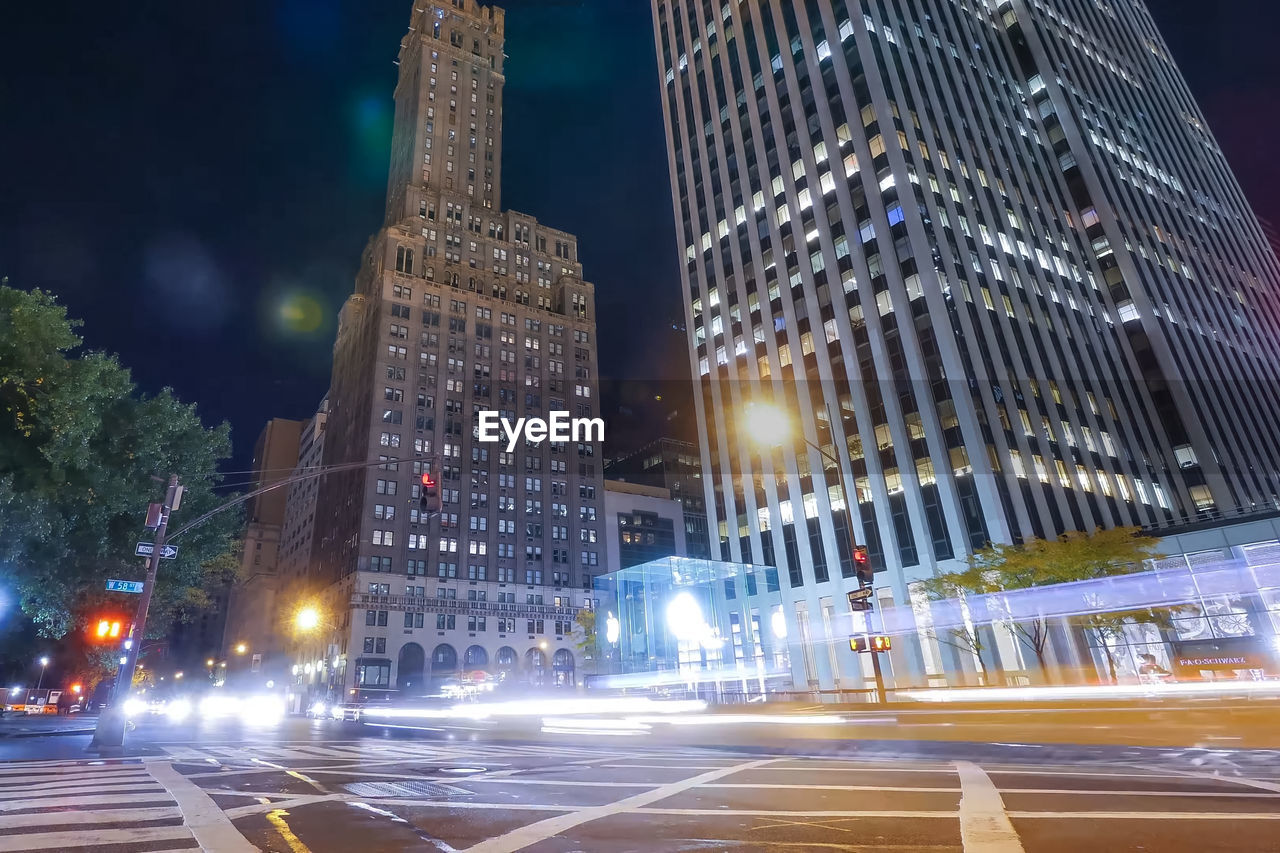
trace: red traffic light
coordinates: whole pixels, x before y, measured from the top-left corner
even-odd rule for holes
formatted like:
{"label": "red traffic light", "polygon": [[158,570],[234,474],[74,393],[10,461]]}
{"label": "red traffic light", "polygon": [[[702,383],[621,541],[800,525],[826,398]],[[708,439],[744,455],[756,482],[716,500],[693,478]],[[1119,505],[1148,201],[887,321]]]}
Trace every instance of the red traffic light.
{"label": "red traffic light", "polygon": [[855,562],[863,564],[868,563],[869,559],[866,548],[862,546],[859,546],[854,549],[854,554],[853,554]]}

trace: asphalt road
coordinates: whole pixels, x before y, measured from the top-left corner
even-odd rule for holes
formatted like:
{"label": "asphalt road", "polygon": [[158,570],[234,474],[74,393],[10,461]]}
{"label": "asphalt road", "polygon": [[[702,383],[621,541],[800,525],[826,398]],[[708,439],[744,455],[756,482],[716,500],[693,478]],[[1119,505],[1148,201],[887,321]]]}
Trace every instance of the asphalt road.
{"label": "asphalt road", "polygon": [[846,743],[836,754],[808,756],[766,748],[652,745],[636,739],[574,733],[522,743],[496,740],[461,726],[442,731],[363,727],[326,721],[288,720],[272,726],[145,723],[131,735],[132,756],[102,761],[85,753],[86,735],[0,737],[0,853],[13,850],[150,851],[193,849],[295,853],[338,851],[599,851],[906,851],[1008,853],[1280,851],[1280,765],[1274,754],[1242,750],[1076,750],[1003,744]]}

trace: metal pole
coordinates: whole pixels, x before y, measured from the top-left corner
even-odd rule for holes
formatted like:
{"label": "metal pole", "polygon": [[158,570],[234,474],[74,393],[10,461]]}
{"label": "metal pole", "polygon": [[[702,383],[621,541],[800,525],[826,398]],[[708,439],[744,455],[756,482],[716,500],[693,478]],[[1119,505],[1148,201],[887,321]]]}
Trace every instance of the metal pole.
{"label": "metal pole", "polygon": [[[844,502],[846,515],[846,527],[849,543],[849,555],[852,562],[856,551],[856,543],[853,525],[851,495],[847,485],[843,465],[838,452],[834,458],[815,444],[806,439],[806,443],[818,450],[820,454],[834,463],[837,469],[838,479]],[[878,652],[870,651],[876,688],[877,702],[883,704],[888,701]],[[829,403],[827,409],[833,440],[837,434],[835,422],[833,418]],[[858,574],[859,589],[865,589],[870,585]],[[864,617],[870,624],[872,618],[868,615]],[[873,611],[862,611],[867,614]],[[842,428],[839,434],[843,435]],[[876,607],[873,601],[872,608]]]}
{"label": "metal pole", "polygon": [[38,693],[42,688],[42,684],[44,675],[47,668],[47,663],[42,663],[42,669],[41,674],[38,680],[37,691]]}
{"label": "metal pole", "polygon": [[148,562],[147,572],[130,635],[130,642],[125,652],[111,701],[105,713],[101,714],[90,748],[100,751],[118,750],[123,747],[126,719],[123,705],[130,691],[137,660],[145,630],[149,607],[164,546],[170,510],[177,496],[179,481],[177,474],[169,476],[167,490],[159,525],[156,530],[153,549]]}

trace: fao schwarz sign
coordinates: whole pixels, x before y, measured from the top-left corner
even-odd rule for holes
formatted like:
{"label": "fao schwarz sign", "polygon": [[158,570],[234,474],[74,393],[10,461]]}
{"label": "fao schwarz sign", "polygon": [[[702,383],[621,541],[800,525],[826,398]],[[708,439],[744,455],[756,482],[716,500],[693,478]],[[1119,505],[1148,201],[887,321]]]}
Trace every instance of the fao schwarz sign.
{"label": "fao schwarz sign", "polygon": [[1192,673],[1202,670],[1270,670],[1275,668],[1275,662],[1255,636],[1214,640],[1172,643],[1172,661],[1175,668],[1186,673]]}

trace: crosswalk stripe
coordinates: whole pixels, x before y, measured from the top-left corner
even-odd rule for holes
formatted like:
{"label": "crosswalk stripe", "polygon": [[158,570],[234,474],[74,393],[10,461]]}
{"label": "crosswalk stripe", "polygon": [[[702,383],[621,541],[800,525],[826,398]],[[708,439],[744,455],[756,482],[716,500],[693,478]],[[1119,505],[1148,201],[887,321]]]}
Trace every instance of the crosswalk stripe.
{"label": "crosswalk stripe", "polygon": [[[85,780],[74,786],[50,789],[47,793],[56,797],[99,792],[106,793],[119,793],[142,792],[158,787],[152,779],[142,779],[126,783],[99,783]],[[33,790],[0,792],[0,803],[8,803],[13,801],[28,800],[36,803],[44,796],[44,788]]]}
{"label": "crosswalk stripe", "polygon": [[0,836],[0,852],[36,850],[69,850],[77,848],[113,844],[184,840],[192,838],[191,833],[183,826],[96,830],[88,832],[81,830]]}
{"label": "crosswalk stripe", "polygon": [[175,806],[117,809],[90,809],[90,810],[8,814],[4,818],[4,827],[9,828],[47,826],[63,826],[154,821],[159,820],[181,819],[182,815]]}
{"label": "crosswalk stripe", "polygon": [[0,812],[9,812],[37,808],[61,808],[100,805],[121,805],[131,803],[154,802],[162,802],[170,798],[161,789],[153,793],[126,793],[106,795],[86,795],[64,796],[27,801],[0,802]]}
{"label": "crosswalk stripe", "polygon": [[49,768],[11,768],[6,765],[0,765],[0,781],[19,781],[36,777],[51,777],[82,773],[90,773],[106,775],[111,775],[117,773],[135,771],[143,765],[137,763],[110,765],[90,765],[82,763]]}
{"label": "crosswalk stripe", "polygon": [[77,786],[92,782],[96,785],[117,785],[149,780],[151,776],[144,772],[115,775],[107,779],[97,779],[92,776],[60,777],[55,781],[35,780],[18,784],[8,784],[0,785],[0,793],[15,791],[49,790]]}

